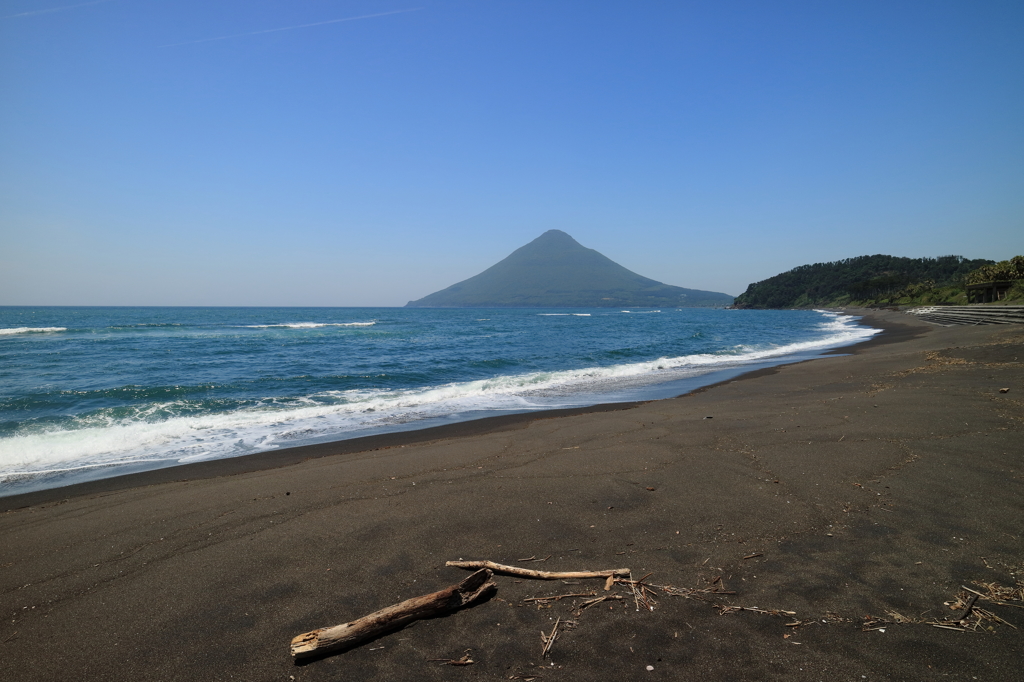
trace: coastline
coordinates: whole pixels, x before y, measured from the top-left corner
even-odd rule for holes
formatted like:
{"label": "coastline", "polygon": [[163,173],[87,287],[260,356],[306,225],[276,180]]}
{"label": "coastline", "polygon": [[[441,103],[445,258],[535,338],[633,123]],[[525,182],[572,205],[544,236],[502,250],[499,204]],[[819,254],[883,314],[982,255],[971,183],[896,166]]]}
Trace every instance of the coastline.
{"label": "coastline", "polygon": [[[822,680],[1014,679],[1024,648],[1019,631],[990,620],[977,638],[926,623],[945,614],[963,585],[1012,585],[1024,579],[1019,521],[1024,512],[1024,467],[1018,450],[1024,415],[1024,330],[1017,326],[939,328],[885,311],[868,313],[887,333],[824,358],[751,372],[676,398],[563,415],[529,414],[501,425],[450,425],[448,435],[267,468],[65,496],[0,514],[4,542],[0,576],[6,619],[0,627],[1,667],[19,679],[355,679],[599,679]],[[448,617],[423,622],[342,654],[297,667],[288,655],[287,642],[300,632],[339,623],[457,582],[467,575],[443,562],[464,557],[550,570],[628,568],[655,584],[680,588],[676,595],[655,589],[654,610],[636,610],[631,597],[580,612],[572,597],[540,607],[526,599],[601,588],[499,578],[496,598]],[[536,632],[551,629],[556,617],[573,621],[544,659]],[[1024,629],[1024,610],[985,603],[985,608]],[[428,659],[459,659],[470,648],[474,665],[454,669]]]}
{"label": "coastline", "polygon": [[[61,501],[82,495],[100,495],[141,486],[235,475],[290,466],[308,460],[428,443],[437,440],[494,433],[517,428],[536,420],[631,409],[652,400],[640,400],[496,415],[438,425],[276,449],[232,457],[154,468],[61,486],[0,497],[0,512]],[[675,397],[706,390],[725,383],[772,374],[785,364],[797,364],[839,354],[855,354],[874,345],[894,343],[925,333],[925,327],[901,322],[877,315],[877,311],[842,311],[860,317],[860,325],[882,330],[869,339],[847,346],[831,349],[814,358],[792,362],[781,361],[768,367],[733,370],[720,370],[711,374],[726,374],[727,378],[700,386]]]}

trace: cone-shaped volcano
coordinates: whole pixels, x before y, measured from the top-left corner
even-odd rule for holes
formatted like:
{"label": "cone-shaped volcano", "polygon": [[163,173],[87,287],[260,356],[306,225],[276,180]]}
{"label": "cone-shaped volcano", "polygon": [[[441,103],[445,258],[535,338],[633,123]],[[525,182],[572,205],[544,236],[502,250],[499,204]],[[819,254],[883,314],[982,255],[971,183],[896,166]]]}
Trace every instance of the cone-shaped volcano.
{"label": "cone-shaped volcano", "polygon": [[569,235],[559,230],[549,230],[482,273],[418,300],[409,302],[406,307],[720,307],[732,304],[733,297],[722,293],[688,289],[664,284],[637,274],[623,267],[596,251],[582,246]]}

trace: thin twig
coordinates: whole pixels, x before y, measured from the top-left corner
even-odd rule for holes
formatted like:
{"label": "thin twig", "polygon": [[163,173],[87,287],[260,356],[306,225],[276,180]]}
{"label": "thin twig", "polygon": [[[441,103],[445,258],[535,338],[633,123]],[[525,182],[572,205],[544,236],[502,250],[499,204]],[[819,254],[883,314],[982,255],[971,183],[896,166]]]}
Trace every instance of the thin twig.
{"label": "thin twig", "polygon": [[575,597],[597,596],[595,592],[589,592],[587,593],[577,593],[543,597],[527,598],[523,600],[527,602],[540,601],[557,601],[564,598]]}
{"label": "thin twig", "polygon": [[560,616],[556,621],[556,622],[550,634],[545,637],[544,633],[542,631],[542,639],[545,643],[545,644],[542,650],[542,658],[547,656],[557,636],[557,632],[560,621]]}
{"label": "thin twig", "polygon": [[594,599],[583,602],[580,605],[580,610],[585,609],[595,604],[603,602],[607,600],[621,600],[624,598],[620,595],[606,595]]}
{"label": "thin twig", "polygon": [[499,564],[491,561],[447,561],[445,566],[450,566],[475,570],[483,568],[487,568],[497,573],[537,579],[554,580],[593,578],[606,578],[610,575],[618,577],[628,576],[631,572],[628,568],[593,571],[561,572],[539,571],[518,567]]}
{"label": "thin twig", "polygon": [[444,659],[440,658],[436,659],[427,659],[428,662],[441,662],[442,665],[461,666],[470,665],[476,663],[471,659],[467,649],[467,653],[459,659]]}

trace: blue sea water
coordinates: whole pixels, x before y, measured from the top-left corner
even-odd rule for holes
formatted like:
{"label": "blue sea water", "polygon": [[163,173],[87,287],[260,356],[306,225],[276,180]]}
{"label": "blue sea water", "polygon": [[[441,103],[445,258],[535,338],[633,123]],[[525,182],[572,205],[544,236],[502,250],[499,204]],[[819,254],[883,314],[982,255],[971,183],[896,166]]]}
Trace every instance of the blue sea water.
{"label": "blue sea water", "polygon": [[0,307],[0,496],[136,471],[505,413],[674,396],[754,367],[798,360],[865,339],[876,333],[848,316],[822,311],[537,309]]}

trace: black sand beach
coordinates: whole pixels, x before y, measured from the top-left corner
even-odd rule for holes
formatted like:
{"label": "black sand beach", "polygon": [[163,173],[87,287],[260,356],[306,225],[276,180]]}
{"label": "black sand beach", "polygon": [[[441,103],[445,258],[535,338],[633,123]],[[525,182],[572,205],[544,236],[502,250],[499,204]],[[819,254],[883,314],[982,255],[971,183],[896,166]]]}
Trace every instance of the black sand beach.
{"label": "black sand beach", "polygon": [[[757,372],[671,400],[510,417],[175,468],[0,500],[0,616],[0,676],[13,680],[327,680],[591,680],[662,679],[685,680],[1024,680],[1024,602],[1008,591],[1008,606],[980,598],[966,620],[978,628],[955,632],[949,619],[959,596],[1024,583],[1024,399],[1024,329],[1018,326],[938,328],[897,313],[871,313],[866,321],[888,331],[846,354]],[[627,567],[651,585],[676,587],[676,595],[652,586],[653,609],[641,608],[622,584],[605,593],[599,580],[570,585],[497,576],[496,597],[450,616],[418,623],[350,651],[299,666],[292,661],[287,645],[299,633],[348,621],[404,599],[447,587],[467,575],[443,563],[456,559],[483,559],[552,571]],[[540,605],[525,598],[590,592],[624,596],[580,611],[583,596]],[[542,660],[540,635],[559,619],[570,622]],[[427,659],[458,659],[468,652],[474,664],[456,667]]]}

